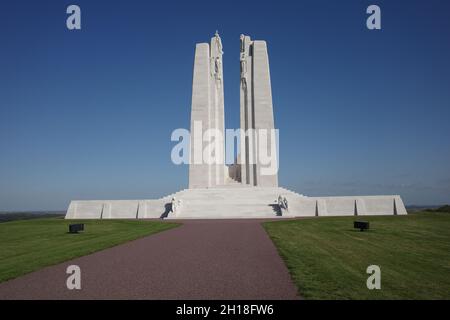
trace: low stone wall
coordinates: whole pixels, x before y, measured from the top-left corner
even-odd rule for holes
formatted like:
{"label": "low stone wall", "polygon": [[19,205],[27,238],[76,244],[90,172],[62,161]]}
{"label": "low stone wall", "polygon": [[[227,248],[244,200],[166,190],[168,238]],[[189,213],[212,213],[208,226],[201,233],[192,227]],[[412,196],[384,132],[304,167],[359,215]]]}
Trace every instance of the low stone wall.
{"label": "low stone wall", "polygon": [[65,219],[135,219],[158,218],[166,212],[167,201],[161,199],[156,200],[83,200],[71,201]]}
{"label": "low stone wall", "polygon": [[[294,215],[303,216],[345,216],[384,215],[403,215],[407,214],[405,207],[400,196],[395,195],[393,196],[360,196],[338,197],[308,197],[306,201],[311,202],[308,204],[301,204],[304,210],[300,209],[293,212]],[[313,202],[314,206],[310,203]]]}
{"label": "low stone wall", "polygon": [[[282,217],[348,216],[389,215],[403,215],[407,213],[401,197],[397,195],[381,196],[318,197],[306,197],[282,188],[239,188],[237,189],[196,189],[182,191],[170,196],[155,200],[112,200],[72,201],[66,215],[66,219],[142,219],[167,217],[174,218],[200,218],[204,219],[213,218],[267,218]],[[277,214],[275,200],[279,194],[287,199],[289,210],[283,212],[281,216]],[[170,213],[172,196],[181,201],[182,205],[177,215]]]}

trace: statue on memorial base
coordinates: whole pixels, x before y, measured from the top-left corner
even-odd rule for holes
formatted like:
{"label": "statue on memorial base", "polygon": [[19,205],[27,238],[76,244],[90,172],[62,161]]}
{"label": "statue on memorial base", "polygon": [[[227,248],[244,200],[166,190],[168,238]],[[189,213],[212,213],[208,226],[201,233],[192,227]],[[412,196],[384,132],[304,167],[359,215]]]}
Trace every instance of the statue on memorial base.
{"label": "statue on memorial base", "polygon": [[171,209],[172,213],[176,216],[180,211],[181,207],[181,200],[177,200],[176,198],[172,198],[171,205]]}
{"label": "statue on memorial base", "polygon": [[281,197],[283,196],[279,195],[277,201],[279,208],[282,215],[284,211],[288,211],[288,202],[286,198],[287,197]]}

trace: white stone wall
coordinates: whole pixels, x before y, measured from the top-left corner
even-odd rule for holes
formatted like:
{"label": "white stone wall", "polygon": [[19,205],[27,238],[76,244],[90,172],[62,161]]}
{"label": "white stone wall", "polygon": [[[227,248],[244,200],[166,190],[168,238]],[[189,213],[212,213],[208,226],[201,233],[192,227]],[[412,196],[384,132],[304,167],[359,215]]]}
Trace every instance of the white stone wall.
{"label": "white stone wall", "polygon": [[299,217],[318,216],[364,216],[387,215],[406,215],[407,213],[401,197],[397,195],[379,196],[355,196],[333,197],[307,197],[299,198],[291,195],[287,195],[290,215]]}
{"label": "white stone wall", "polygon": [[[289,210],[279,218],[299,217],[356,216],[403,215],[408,214],[399,195],[388,196],[361,196],[339,197],[307,197],[282,188],[246,187],[228,187],[226,188],[199,188],[184,190],[163,198],[154,200],[114,200],[92,201],[72,201],[67,212],[66,219],[137,219],[161,218],[165,213],[168,218],[184,219],[191,218],[211,219],[218,218],[273,218],[278,216],[276,201],[279,195],[287,199]],[[180,200],[182,204],[179,212],[175,215],[169,211],[172,198]]]}

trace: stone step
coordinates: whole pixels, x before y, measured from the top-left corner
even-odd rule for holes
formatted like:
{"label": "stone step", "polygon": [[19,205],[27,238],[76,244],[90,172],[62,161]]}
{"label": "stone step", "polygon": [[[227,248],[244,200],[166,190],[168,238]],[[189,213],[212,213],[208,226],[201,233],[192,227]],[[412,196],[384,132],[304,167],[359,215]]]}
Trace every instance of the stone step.
{"label": "stone step", "polygon": [[217,218],[234,217],[239,218],[243,217],[254,218],[268,218],[277,217],[278,212],[276,204],[278,196],[281,195],[294,202],[305,197],[284,188],[273,188],[251,187],[239,185],[239,186],[223,188],[222,187],[190,189],[176,193],[172,196],[165,199],[170,202],[173,197],[181,201],[181,207],[176,216],[170,214],[167,218],[207,218],[212,217]]}
{"label": "stone step", "polygon": [[273,209],[257,210],[252,209],[240,210],[234,208],[234,210],[181,210],[183,211],[175,216],[173,215],[168,216],[171,218],[226,218],[224,217],[233,218],[239,218],[243,217],[250,218],[273,218],[277,217],[277,212],[272,210]]}

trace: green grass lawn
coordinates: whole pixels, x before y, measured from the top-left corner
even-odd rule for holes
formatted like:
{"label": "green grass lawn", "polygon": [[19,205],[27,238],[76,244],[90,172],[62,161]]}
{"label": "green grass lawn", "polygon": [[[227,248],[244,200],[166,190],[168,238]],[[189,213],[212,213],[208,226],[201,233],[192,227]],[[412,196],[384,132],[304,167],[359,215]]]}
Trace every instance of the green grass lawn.
{"label": "green grass lawn", "polygon": [[85,223],[85,231],[78,234],[68,234],[68,225],[76,222],[57,218],[50,219],[22,220],[0,223],[0,282],[37,270],[43,267],[66,261],[76,257],[85,255],[135,239],[178,226],[179,224],[154,221],[130,220],[97,220],[75,221]]}
{"label": "green grass lawn", "polygon": [[[264,223],[264,227],[274,242],[286,263],[301,296],[307,299],[450,299],[450,213],[419,213],[406,216],[350,217],[329,217],[270,222]],[[366,286],[367,275],[366,268],[370,265],[378,265],[381,269],[381,290],[368,290]],[[362,232],[353,229],[353,220],[361,220],[370,221],[371,231]]]}

